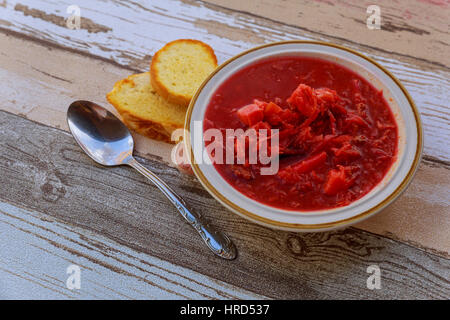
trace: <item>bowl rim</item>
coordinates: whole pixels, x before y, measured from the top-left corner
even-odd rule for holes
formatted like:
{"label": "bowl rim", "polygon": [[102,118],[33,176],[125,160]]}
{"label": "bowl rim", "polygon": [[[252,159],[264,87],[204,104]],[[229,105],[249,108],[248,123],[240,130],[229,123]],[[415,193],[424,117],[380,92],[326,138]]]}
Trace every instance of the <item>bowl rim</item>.
{"label": "bowl rim", "polygon": [[396,189],[380,202],[374,206],[358,214],[348,218],[336,221],[316,224],[303,224],[283,222],[265,218],[250,212],[242,208],[225,197],[207,180],[198,166],[195,162],[191,163],[194,174],[207,191],[223,205],[232,211],[243,217],[255,222],[266,226],[285,230],[298,231],[306,230],[307,231],[323,231],[340,227],[355,223],[371,216],[378,212],[390,204],[400,196],[406,189],[410,183],[420,163],[423,149],[423,129],[419,112],[413,100],[407,90],[393,74],[374,60],[352,49],[339,45],[320,41],[298,40],[289,40],[269,43],[251,48],[240,53],[230,58],[216,68],[202,83],[193,96],[187,109],[185,120],[184,141],[186,149],[189,153],[190,159],[194,159],[194,155],[190,140],[190,125],[192,113],[198,97],[200,93],[211,78],[227,65],[240,57],[263,48],[280,45],[289,44],[308,44],[328,46],[343,50],[349,52],[362,58],[373,64],[391,78],[404,94],[414,115],[417,131],[417,140],[416,151],[414,159],[408,172]]}

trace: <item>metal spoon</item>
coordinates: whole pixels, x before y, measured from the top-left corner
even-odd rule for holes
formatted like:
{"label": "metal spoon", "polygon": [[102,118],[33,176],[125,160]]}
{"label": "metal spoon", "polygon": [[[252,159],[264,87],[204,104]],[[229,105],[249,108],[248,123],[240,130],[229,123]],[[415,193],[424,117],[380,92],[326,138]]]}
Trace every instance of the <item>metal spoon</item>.
{"label": "metal spoon", "polygon": [[134,143],[132,136],[126,126],[116,117],[111,113],[102,107],[89,101],[83,101],[79,100],[72,103],[69,107],[67,113],[67,121],[71,132],[77,142],[84,151],[95,161],[100,164],[107,166],[129,165],[146,177],[159,188],[187,221],[200,235],[210,250],[222,258],[231,260],[235,258],[237,253],[234,245],[228,237],[223,233],[216,230],[203,220],[202,216],[189,208],[183,199],[179,196],[164,182],[152,172],[137,162],[132,156]]}

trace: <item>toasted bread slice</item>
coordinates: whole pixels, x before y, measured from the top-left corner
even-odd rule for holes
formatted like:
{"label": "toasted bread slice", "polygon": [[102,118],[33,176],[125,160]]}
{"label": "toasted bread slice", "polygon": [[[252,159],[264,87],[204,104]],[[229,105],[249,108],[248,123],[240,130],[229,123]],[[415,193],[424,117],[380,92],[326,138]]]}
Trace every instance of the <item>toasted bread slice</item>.
{"label": "toasted bread slice", "polygon": [[132,75],[117,82],[114,86],[113,90],[107,94],[107,99],[116,109],[122,117],[127,126],[137,132],[147,137],[168,142],[175,143],[171,139],[172,132],[178,128],[183,128],[186,110],[184,106],[179,105],[168,102],[155,92],[151,84],[149,72]]}
{"label": "toasted bread slice", "polygon": [[203,81],[217,66],[217,59],[212,48],[206,44],[198,40],[180,39],[171,42],[167,44],[154,55],[150,66],[151,82],[156,91],[164,98],[170,102],[187,106],[195,92]]}

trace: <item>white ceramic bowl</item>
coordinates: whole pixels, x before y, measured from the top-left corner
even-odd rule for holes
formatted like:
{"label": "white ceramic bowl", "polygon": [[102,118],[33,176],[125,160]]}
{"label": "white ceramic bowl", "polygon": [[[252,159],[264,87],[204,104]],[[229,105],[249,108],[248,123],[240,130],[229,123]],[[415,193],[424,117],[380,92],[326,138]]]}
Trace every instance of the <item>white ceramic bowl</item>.
{"label": "white ceramic bowl", "polygon": [[[230,59],[217,68],[202,84],[191,101],[187,113],[185,126],[186,130],[184,139],[187,149],[190,153],[194,173],[206,189],[220,202],[226,207],[241,216],[262,225],[278,229],[301,232],[323,231],[345,226],[358,222],[373,215],[391,203],[403,192],[411,180],[420,162],[423,144],[423,136],[419,113],[407,91],[393,75],[373,60],[352,50],[332,44],[306,41],[288,41],[268,44],[248,50]],[[211,97],[218,87],[235,72],[261,59],[282,55],[315,57],[334,62],[355,72],[369,81],[376,89],[381,89],[393,112],[399,129],[398,157],[382,181],[366,195],[358,200],[344,207],[315,211],[291,211],[268,206],[247,197],[228,184],[216,170],[214,166],[200,161],[196,155],[196,144],[192,143],[195,133],[190,131],[195,121],[202,121]],[[200,146],[204,147],[203,138]]]}

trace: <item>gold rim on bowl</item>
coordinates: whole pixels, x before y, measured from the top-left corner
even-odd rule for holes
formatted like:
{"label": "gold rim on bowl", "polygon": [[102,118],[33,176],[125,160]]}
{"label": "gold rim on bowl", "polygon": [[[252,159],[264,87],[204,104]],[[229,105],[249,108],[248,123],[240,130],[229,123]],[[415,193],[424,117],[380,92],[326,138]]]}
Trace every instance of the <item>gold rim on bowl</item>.
{"label": "gold rim on bowl", "polygon": [[190,137],[190,124],[192,112],[195,104],[200,93],[213,76],[219,72],[224,67],[238,58],[256,50],[272,46],[294,43],[301,44],[312,44],[332,47],[346,51],[358,56],[373,64],[391,78],[402,91],[408,101],[415,118],[417,131],[417,142],[416,151],[413,162],[407,174],[397,188],[389,195],[376,205],[365,211],[349,218],[327,223],[313,224],[301,224],[282,222],[273,220],[256,215],[242,208],[223,196],[205,177],[197,164],[193,161],[191,165],[194,173],[201,183],[209,193],[225,206],[236,213],[253,221],[265,225],[283,229],[296,230],[315,230],[335,228],[355,223],[368,217],[378,212],[393,202],[407,187],[411,181],[417,169],[421,159],[423,144],[423,131],[419,113],[415,104],[408,92],[396,77],[389,71],[372,59],[354,50],[338,45],[324,42],[314,41],[292,40],[288,41],[274,42],[249,49],[229,59],[215,69],[204,81],[200,86],[193,97],[188,107],[185,120],[185,129],[184,140],[186,149],[190,154],[190,159],[194,159],[193,151],[191,146]]}

